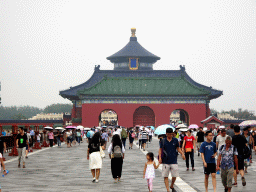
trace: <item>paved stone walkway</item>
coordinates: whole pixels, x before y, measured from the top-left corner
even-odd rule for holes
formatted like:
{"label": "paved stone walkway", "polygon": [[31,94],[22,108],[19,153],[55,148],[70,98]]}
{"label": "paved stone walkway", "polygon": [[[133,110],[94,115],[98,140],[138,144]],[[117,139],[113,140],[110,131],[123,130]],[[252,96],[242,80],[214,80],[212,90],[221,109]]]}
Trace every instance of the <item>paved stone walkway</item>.
{"label": "paved stone walkway", "polygon": [[[17,168],[17,161],[15,157],[6,162],[6,168],[11,172],[6,176],[1,178],[2,191],[6,192],[21,191],[35,192],[40,191],[74,191],[97,192],[122,192],[126,191],[137,192],[144,192],[148,191],[146,181],[143,177],[143,171],[146,160],[145,155],[135,145],[131,151],[126,146],[126,151],[123,168],[122,182],[115,184],[112,178],[110,166],[110,160],[107,155],[107,151],[105,149],[106,157],[103,161],[99,183],[92,183],[92,178],[90,170],[88,169],[89,163],[86,157],[87,143],[83,142],[80,146],[77,145],[71,148],[66,148],[66,145],[62,145],[62,148],[55,147],[51,148],[44,148],[29,154],[29,157],[26,161],[26,168]],[[185,167],[185,163],[180,157],[178,161],[181,179],[186,183],[179,182],[179,185],[175,186],[178,192],[190,190],[181,190],[183,185],[187,183],[191,186],[194,191],[204,191],[204,178],[201,158],[196,156],[195,159],[195,164],[196,172],[191,171],[187,172]],[[239,177],[238,187],[233,189],[232,191],[242,191],[244,192],[255,191],[256,186],[255,181],[256,177],[255,173],[256,169],[255,163],[249,168],[249,172],[246,176],[247,186],[243,188]],[[153,191],[159,192],[166,191],[163,179],[161,176],[161,171],[156,170],[156,177],[153,183]],[[153,139],[152,143],[148,145],[147,150],[153,152],[157,157],[158,143],[157,139]],[[218,191],[224,191],[223,187],[220,180],[220,175],[217,178],[217,183]],[[211,186],[211,178],[209,184],[209,191],[213,191]]]}

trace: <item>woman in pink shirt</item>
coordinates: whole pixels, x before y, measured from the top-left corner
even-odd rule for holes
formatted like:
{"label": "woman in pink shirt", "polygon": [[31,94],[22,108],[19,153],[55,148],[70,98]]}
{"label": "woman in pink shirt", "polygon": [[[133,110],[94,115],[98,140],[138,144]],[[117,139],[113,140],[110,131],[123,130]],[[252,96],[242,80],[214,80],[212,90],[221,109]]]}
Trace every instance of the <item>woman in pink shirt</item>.
{"label": "woman in pink shirt", "polygon": [[48,134],[49,139],[50,143],[50,147],[53,147],[53,141],[54,137],[53,130],[50,130],[50,132]]}

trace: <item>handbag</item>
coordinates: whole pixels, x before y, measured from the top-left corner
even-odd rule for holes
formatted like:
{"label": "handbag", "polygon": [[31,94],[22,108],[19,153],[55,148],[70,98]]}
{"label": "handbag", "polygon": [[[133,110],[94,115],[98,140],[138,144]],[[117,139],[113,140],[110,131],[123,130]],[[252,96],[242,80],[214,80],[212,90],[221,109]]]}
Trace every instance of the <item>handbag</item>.
{"label": "handbag", "polygon": [[191,152],[192,150],[192,148],[185,148],[186,153],[187,152]]}
{"label": "handbag", "polygon": [[100,154],[101,158],[105,158],[105,154],[101,146],[100,147]]}

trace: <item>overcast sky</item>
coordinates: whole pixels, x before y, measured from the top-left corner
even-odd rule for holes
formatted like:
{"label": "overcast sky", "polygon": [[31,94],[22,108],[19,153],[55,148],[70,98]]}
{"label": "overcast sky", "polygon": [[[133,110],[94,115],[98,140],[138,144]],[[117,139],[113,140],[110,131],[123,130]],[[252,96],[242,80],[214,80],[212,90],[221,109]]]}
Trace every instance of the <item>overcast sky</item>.
{"label": "overcast sky", "polygon": [[0,0],[0,80],[2,84],[1,96],[3,106],[20,105],[30,105],[42,108],[53,103],[70,103],[70,101],[59,96],[59,91],[82,83],[88,80],[93,73],[95,65],[101,65],[101,69],[113,69],[113,65],[106,58],[123,48],[128,42],[131,35],[130,28],[135,27],[137,30],[136,35],[140,44],[149,51],[162,58],[154,66],[154,70],[179,70],[179,65],[185,65],[187,73],[197,82],[223,91],[223,95],[217,99],[211,101],[210,107],[219,110],[242,109],[256,110],[256,58],[255,54],[256,46],[256,0],[190,0],[146,1],[140,0],[119,1],[56,0]]}

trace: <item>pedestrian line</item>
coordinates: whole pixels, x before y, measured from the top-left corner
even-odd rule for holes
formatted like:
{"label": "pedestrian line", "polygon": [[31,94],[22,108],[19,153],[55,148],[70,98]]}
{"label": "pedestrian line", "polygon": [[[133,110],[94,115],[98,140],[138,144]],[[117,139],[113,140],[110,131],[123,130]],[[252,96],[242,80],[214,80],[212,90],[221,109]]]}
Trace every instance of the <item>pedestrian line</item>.
{"label": "pedestrian line", "polygon": [[[30,156],[37,153],[44,151],[48,149],[50,149],[50,147],[46,147],[48,148],[40,149],[38,151],[34,152],[29,152],[27,156]],[[16,157],[14,158],[4,162],[6,164],[12,162],[16,160],[18,160],[19,157]],[[58,145],[57,144],[52,147],[57,147]]]}
{"label": "pedestrian line", "polygon": [[[176,186],[183,191],[188,192],[197,192],[197,191],[184,181],[179,177],[177,177],[175,183]],[[139,144],[138,146],[137,144],[135,141],[133,142],[136,147],[140,149],[140,151],[145,155],[149,152],[145,150],[144,152],[143,150],[139,148]],[[161,173],[162,169],[162,164],[160,164],[158,168],[158,169]],[[159,163],[157,158],[155,156],[154,159],[157,165]],[[170,180],[172,180],[172,178],[170,174],[168,178]],[[159,139],[154,137],[152,137],[157,140]]]}

